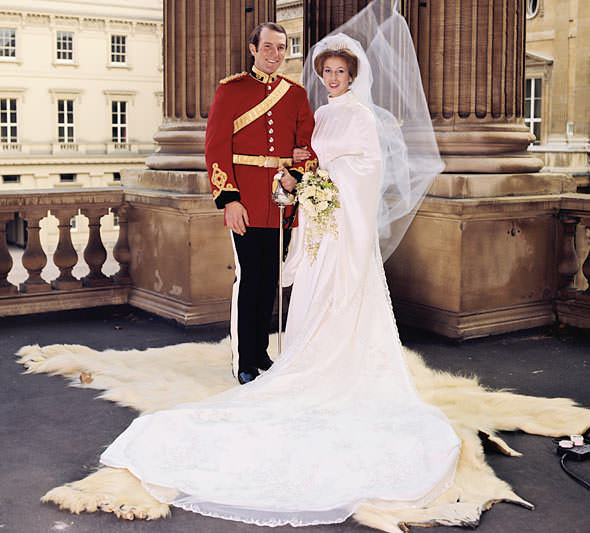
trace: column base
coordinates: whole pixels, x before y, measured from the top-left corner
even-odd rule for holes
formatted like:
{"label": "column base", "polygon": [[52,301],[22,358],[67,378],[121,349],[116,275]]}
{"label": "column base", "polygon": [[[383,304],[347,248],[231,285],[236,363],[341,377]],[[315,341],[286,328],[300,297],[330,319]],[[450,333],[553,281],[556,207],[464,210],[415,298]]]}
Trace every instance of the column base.
{"label": "column base", "polygon": [[179,121],[162,124],[154,136],[154,140],[158,143],[159,150],[146,159],[146,163],[149,168],[157,170],[206,170],[204,154],[206,125],[206,121],[192,122]]}
{"label": "column base", "polygon": [[184,326],[190,326],[227,321],[229,320],[231,298],[196,302],[187,302],[149,290],[140,288],[132,288],[129,297],[129,303],[134,306],[144,310],[166,318],[172,319]]}
{"label": "column base", "polygon": [[551,173],[504,173],[500,174],[458,173],[445,173],[437,176],[429,192],[430,196],[459,199],[476,198],[485,198],[509,196],[544,195],[552,195],[570,192],[576,192],[576,182],[571,176]]}
{"label": "column base", "polygon": [[564,301],[558,300],[556,303],[556,311],[559,322],[580,328],[590,328],[590,294],[588,293],[576,294],[575,299]]}
{"label": "column base", "polygon": [[125,189],[163,191],[176,192],[188,194],[210,194],[210,185],[207,172],[203,171],[161,170],[145,169],[123,169],[121,172],[121,183]]}
{"label": "column base", "polygon": [[466,313],[454,312],[423,305],[415,302],[395,301],[394,306],[396,318],[400,323],[428,330],[452,339],[464,340],[510,332],[553,324],[556,321],[552,303],[544,301],[531,303],[523,305],[517,305],[501,309],[487,310],[476,313]]}

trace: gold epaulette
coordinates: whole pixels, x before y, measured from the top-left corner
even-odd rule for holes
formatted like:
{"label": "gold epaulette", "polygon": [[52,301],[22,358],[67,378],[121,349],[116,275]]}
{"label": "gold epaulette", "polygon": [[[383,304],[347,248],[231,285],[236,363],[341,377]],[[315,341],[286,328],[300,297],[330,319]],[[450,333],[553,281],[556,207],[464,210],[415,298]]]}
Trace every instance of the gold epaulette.
{"label": "gold epaulette", "polygon": [[300,83],[284,75],[280,74],[279,76],[287,81],[304,89],[306,88]]}
{"label": "gold epaulette", "polygon": [[219,81],[220,84],[225,84],[229,82],[247,75],[247,72],[243,72],[231,75]]}

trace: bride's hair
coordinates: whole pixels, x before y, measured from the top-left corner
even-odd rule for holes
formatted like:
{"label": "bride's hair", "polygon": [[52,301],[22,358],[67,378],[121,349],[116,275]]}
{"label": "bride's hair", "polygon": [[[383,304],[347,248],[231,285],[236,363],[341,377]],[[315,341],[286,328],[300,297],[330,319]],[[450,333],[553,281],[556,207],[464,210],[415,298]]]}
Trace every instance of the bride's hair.
{"label": "bride's hair", "polygon": [[358,57],[346,48],[338,49],[326,50],[317,55],[314,61],[314,70],[321,79],[325,61],[329,58],[334,57],[342,58],[346,63],[353,82],[358,74]]}

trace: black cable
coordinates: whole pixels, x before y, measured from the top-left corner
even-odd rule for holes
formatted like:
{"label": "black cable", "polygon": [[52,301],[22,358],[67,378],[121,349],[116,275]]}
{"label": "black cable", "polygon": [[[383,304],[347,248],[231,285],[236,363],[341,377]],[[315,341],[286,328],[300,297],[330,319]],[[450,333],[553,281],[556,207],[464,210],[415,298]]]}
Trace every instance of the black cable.
{"label": "black cable", "polygon": [[565,460],[572,455],[566,452],[561,456],[560,464],[563,470],[572,478],[577,482],[590,491],[590,484],[583,479],[578,476],[570,470],[565,466]]}

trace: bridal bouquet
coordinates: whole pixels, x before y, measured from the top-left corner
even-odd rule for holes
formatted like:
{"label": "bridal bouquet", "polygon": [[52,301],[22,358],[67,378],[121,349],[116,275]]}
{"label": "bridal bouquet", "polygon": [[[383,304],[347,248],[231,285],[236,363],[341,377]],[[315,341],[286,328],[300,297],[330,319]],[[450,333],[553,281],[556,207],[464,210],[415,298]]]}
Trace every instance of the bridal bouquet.
{"label": "bridal bouquet", "polygon": [[338,234],[335,216],[335,209],[340,207],[338,189],[325,170],[318,170],[314,172],[304,172],[301,182],[297,186],[296,198],[306,218],[305,243],[305,250],[313,263],[317,257],[321,241],[324,235],[330,234],[337,238]]}

